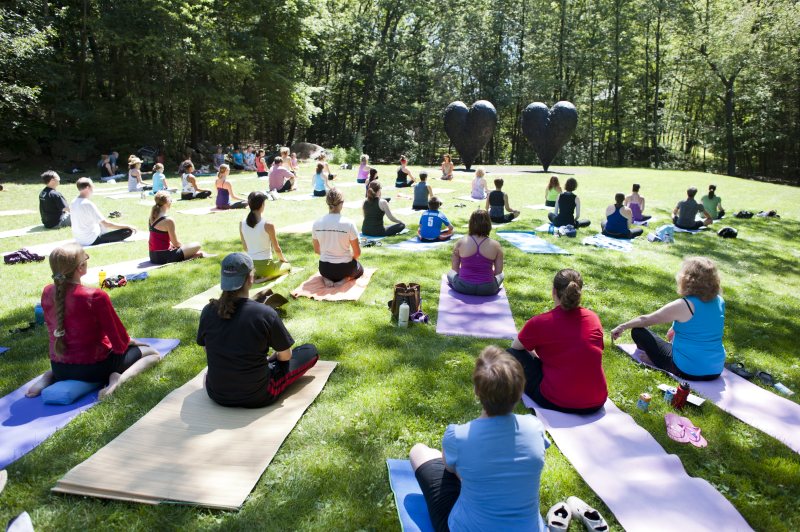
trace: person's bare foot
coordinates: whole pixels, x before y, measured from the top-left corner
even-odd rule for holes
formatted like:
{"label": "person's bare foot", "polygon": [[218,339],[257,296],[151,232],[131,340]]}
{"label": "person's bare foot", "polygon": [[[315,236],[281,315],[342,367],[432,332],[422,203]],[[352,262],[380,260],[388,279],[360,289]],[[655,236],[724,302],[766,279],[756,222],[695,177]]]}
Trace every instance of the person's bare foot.
{"label": "person's bare foot", "polygon": [[121,375],[122,374],[114,372],[109,377],[109,383],[105,388],[101,389],[97,397],[102,400],[109,396],[114,392],[118,385]]}
{"label": "person's bare foot", "polygon": [[332,281],[324,277],[322,277],[323,283],[325,287],[329,288],[333,288],[335,285],[336,284]]}
{"label": "person's bare foot", "polygon": [[27,390],[25,396],[31,398],[39,396],[44,389],[53,383],[52,372],[48,371]]}
{"label": "person's bare foot", "polygon": [[334,283],[333,284],[332,286],[335,287],[339,287],[346,283],[351,279],[347,278]]}

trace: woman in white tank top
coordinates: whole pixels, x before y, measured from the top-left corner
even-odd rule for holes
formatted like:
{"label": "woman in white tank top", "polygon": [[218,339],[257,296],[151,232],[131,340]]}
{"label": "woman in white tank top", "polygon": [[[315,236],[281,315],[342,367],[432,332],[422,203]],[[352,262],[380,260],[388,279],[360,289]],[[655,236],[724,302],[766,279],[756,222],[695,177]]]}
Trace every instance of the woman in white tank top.
{"label": "woman in white tank top", "polygon": [[[240,222],[240,235],[243,247],[253,261],[257,283],[264,281],[289,273],[291,266],[285,258],[278,242],[274,225],[268,222],[262,217],[267,196],[262,191],[254,191],[248,195],[248,204],[250,211],[246,219]],[[273,251],[277,258],[273,259]]]}

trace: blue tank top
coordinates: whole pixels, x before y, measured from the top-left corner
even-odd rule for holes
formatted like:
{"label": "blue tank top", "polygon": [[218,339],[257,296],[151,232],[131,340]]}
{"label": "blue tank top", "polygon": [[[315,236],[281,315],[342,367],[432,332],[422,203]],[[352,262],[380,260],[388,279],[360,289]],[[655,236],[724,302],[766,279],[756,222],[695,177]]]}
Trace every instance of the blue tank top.
{"label": "blue tank top", "polygon": [[628,226],[628,219],[620,213],[621,206],[616,206],[614,212],[607,216],[605,231],[612,234],[626,235],[630,233],[630,230]]}
{"label": "blue tank top", "polygon": [[427,209],[428,201],[428,186],[426,182],[421,182],[414,186],[414,193],[413,206],[426,207]]}
{"label": "blue tank top", "polygon": [[725,303],[722,297],[718,296],[707,303],[694,296],[687,296],[685,299],[691,302],[694,306],[694,313],[689,321],[683,323],[679,322],[673,322],[673,327],[675,334],[673,341],[673,361],[680,370],[689,375],[700,376],[720,374],[723,370],[726,354],[722,341],[725,316]]}
{"label": "blue tank top", "polygon": [[314,175],[314,190],[318,192],[326,191],[325,190],[325,183],[323,175],[319,173],[318,173]]}

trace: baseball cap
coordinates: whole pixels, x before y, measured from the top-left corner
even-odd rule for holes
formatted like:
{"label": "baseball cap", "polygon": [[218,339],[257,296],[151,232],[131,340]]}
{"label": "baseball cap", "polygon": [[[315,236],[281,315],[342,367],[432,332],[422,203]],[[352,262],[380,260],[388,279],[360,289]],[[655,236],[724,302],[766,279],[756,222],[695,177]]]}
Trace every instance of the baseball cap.
{"label": "baseball cap", "polygon": [[253,261],[247,254],[238,252],[227,255],[222,261],[221,266],[221,280],[220,284],[223,291],[234,291],[240,289],[244,284],[251,271],[254,269]]}

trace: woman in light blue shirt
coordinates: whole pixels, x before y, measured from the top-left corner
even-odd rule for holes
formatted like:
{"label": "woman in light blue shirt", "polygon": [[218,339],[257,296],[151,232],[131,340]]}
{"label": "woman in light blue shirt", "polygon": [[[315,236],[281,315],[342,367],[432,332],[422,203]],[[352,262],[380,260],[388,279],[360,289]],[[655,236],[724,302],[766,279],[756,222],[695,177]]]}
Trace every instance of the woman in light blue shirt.
{"label": "woman in light blue shirt", "polygon": [[[631,329],[631,336],[638,348],[645,352],[654,365],[684,379],[691,380],[714,380],[720,375],[724,367],[726,352],[722,342],[725,317],[725,303],[721,295],[719,271],[713,261],[704,257],[688,257],[684,261],[676,278],[680,297],[651,314],[640,316],[622,324],[611,331],[612,339],[616,340],[624,330]],[[672,326],[664,340],[645,327],[670,322]]]}
{"label": "woman in light blue shirt", "polygon": [[316,197],[325,197],[330,187],[328,179],[328,175],[324,172],[325,168],[324,163],[317,163],[316,172],[312,179],[313,195]]}
{"label": "woman in light blue shirt", "polygon": [[491,531],[518,532],[545,531],[545,526],[539,512],[539,489],[545,451],[549,444],[544,434],[544,427],[534,415],[513,415],[513,409],[521,397],[525,383],[525,378],[520,362],[496,346],[489,346],[479,355],[473,375],[474,390],[483,407],[482,416],[465,424],[448,426],[443,437],[441,452],[421,444],[414,445],[410,453],[410,461],[426,501],[431,520],[436,531]]}

